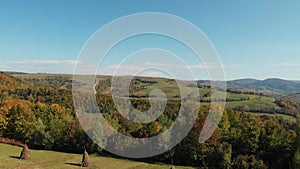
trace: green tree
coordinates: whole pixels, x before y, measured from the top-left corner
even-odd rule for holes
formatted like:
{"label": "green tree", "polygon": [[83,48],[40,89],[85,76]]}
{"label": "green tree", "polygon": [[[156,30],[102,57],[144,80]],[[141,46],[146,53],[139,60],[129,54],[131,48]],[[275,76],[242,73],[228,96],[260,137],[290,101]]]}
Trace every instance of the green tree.
{"label": "green tree", "polygon": [[232,144],[233,151],[233,155],[236,156],[240,154],[255,154],[259,146],[259,138],[262,128],[262,121],[254,116],[246,113],[243,113],[232,111],[229,112],[230,129],[229,136],[227,134],[223,139],[231,144]]}
{"label": "green tree", "polygon": [[293,168],[296,169],[300,168],[300,116],[297,117],[297,122],[296,129],[297,137],[295,143],[295,152],[293,158]]}
{"label": "green tree", "polygon": [[296,135],[297,134],[293,131],[287,131],[283,127],[283,126],[278,123],[275,119],[271,119],[267,121],[266,120],[265,125],[263,131],[260,137],[260,150],[261,152],[259,154],[264,160],[267,164],[269,168],[275,168],[274,165],[277,168],[285,168],[290,165],[293,154],[293,146],[295,141]]}

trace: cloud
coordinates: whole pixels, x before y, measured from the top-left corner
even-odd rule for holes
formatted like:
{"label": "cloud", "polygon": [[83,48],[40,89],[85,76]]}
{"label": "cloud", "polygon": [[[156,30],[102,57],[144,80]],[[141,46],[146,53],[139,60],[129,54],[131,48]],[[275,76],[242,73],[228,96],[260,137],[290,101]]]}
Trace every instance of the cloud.
{"label": "cloud", "polygon": [[108,69],[115,70],[119,69],[118,70],[120,71],[121,70],[132,70],[134,71],[143,69],[143,66],[139,65],[112,65],[108,66]]}
{"label": "cloud", "polygon": [[75,63],[80,64],[80,70],[77,69],[75,73],[80,74],[89,74],[110,75],[123,75],[142,76],[165,77],[169,77],[173,76],[180,79],[190,78],[187,74],[188,72],[192,72],[198,77],[206,77],[207,73],[207,70],[215,70],[220,69],[240,67],[246,65],[232,64],[223,64],[209,63],[205,65],[201,64],[195,65],[184,65],[168,63],[151,62],[137,63],[130,63],[119,65],[115,64],[109,65],[101,65],[98,67],[79,62],[76,60],[27,60],[23,61],[14,61],[1,63],[0,68],[1,70],[12,71],[24,72],[41,73],[62,73],[73,74],[74,70]]}
{"label": "cloud", "polygon": [[240,67],[245,65],[239,64],[220,64],[212,63],[208,63],[204,65],[205,64],[191,65],[179,65],[167,64],[155,63],[151,62],[147,62],[145,65],[145,66],[158,67],[170,67],[182,69],[189,69],[193,70],[194,69],[198,69],[202,70],[209,69],[226,68],[231,67]]}
{"label": "cloud", "polygon": [[144,73],[141,74],[144,76],[163,76],[165,75],[161,72],[152,71],[148,71]]}
{"label": "cloud", "polygon": [[98,74],[115,75],[127,75],[150,76],[154,76],[158,77],[164,76],[164,73],[159,71],[159,69],[151,69],[155,67],[151,66],[141,65],[111,65],[109,66],[105,66],[100,68]]}
{"label": "cloud", "polygon": [[[97,74],[108,75],[117,75],[119,76],[124,75],[141,76],[164,77],[170,77],[180,79],[191,78],[189,72],[192,72],[195,76],[200,77],[206,77],[207,73],[207,70],[212,70],[230,68],[234,68],[244,66],[246,65],[238,64],[218,64],[210,63],[205,65],[201,64],[197,65],[183,65],[163,63],[150,62],[146,62],[147,63],[134,64],[130,65],[132,64],[115,65],[117,64],[112,65],[100,66],[98,70]],[[95,71],[91,72],[92,73]]]}
{"label": "cloud", "polygon": [[157,63],[153,62],[147,62],[143,65],[145,66],[152,67],[177,67],[178,69],[178,67],[182,68],[183,66],[180,65],[170,64]]}
{"label": "cloud", "polygon": [[31,60],[27,61],[13,61],[9,63],[16,64],[46,64],[50,65],[65,64],[75,64],[79,61],[75,60]]}
{"label": "cloud", "polygon": [[300,66],[300,63],[272,63],[274,64],[269,64],[269,66],[280,67],[296,67]]}
{"label": "cloud", "polygon": [[8,71],[31,72],[34,73],[73,73],[74,68],[75,64],[80,63],[76,61],[78,60],[22,60],[20,61],[14,61],[2,62],[0,68],[1,70]]}
{"label": "cloud", "polygon": [[0,69],[11,69],[12,67],[8,65],[5,65],[1,64],[0,67]]}

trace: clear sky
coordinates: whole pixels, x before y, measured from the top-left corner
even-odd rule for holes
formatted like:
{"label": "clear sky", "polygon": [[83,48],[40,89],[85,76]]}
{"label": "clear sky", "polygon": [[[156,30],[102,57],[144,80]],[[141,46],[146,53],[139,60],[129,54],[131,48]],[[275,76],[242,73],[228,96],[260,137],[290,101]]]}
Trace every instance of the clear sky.
{"label": "clear sky", "polygon": [[[214,45],[221,59],[227,79],[250,78],[264,79],[274,77],[286,79],[300,80],[300,0],[289,1],[265,0],[242,1],[238,0],[226,1],[170,0],[137,0],[117,1],[113,0],[105,2],[93,1],[66,0],[62,1],[54,0],[45,1],[37,0],[18,1],[14,0],[1,0],[0,5],[0,70],[48,73],[72,73],[74,65],[81,49],[90,36],[101,27],[113,20],[126,15],[141,12],[161,12],[173,14],[189,21],[203,31]],[[116,64],[111,61],[105,65],[111,68]],[[139,44],[137,40],[129,45]]]}

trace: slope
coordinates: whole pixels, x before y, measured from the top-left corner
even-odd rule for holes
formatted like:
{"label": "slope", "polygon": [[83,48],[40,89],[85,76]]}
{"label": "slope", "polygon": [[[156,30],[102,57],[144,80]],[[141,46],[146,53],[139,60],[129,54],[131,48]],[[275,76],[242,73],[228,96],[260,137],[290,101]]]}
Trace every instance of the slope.
{"label": "slope", "polygon": [[[82,155],[78,154],[71,154],[51,151],[37,150],[30,150],[31,154],[31,159],[27,161],[19,160],[18,157],[22,149],[22,148],[14,146],[4,144],[0,144],[0,168],[5,169],[11,168],[26,169],[30,168],[31,169],[39,169],[37,168],[50,169],[54,168],[57,169],[68,169],[81,168],[80,165]],[[127,160],[123,160],[105,157],[94,155],[90,155],[90,159],[92,164],[91,168],[112,169],[112,168],[119,169],[119,168],[126,169],[168,169],[171,167],[168,165],[151,164],[140,162],[136,162]],[[178,166],[177,169],[193,169],[189,167],[182,167]]]}

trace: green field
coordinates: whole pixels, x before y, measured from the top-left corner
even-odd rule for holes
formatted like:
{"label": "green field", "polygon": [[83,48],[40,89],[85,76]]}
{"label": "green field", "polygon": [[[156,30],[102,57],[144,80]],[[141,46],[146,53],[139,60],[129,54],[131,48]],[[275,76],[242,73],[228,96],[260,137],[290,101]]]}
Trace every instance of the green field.
{"label": "green field", "polygon": [[[226,104],[226,108],[231,109],[237,109],[245,111],[257,111],[262,113],[267,112],[272,112],[281,108],[275,103],[275,98],[268,96],[263,96],[255,94],[235,93],[231,92],[215,91],[216,97],[224,96],[225,93],[227,100]],[[145,83],[138,81],[132,84],[137,89],[132,94],[141,98],[147,99],[150,92],[155,89],[159,89],[163,90],[168,98],[180,99],[180,91],[175,81],[171,81],[167,79],[160,78],[151,78],[151,80],[157,83]],[[199,93],[201,97],[202,103],[204,105],[209,103],[211,99],[211,89],[207,88],[199,88]],[[150,80],[145,78],[140,78],[144,80]],[[184,85],[187,86],[187,84]],[[186,88],[189,89],[189,87]]]}
{"label": "green field", "polygon": [[[18,158],[22,149],[23,148],[19,147],[3,144],[0,144],[0,168],[3,169],[63,169],[68,169],[81,168],[80,165],[82,155],[78,154],[71,154],[51,151],[35,150],[30,151],[31,155],[31,159],[27,161],[25,160],[19,160]],[[89,168],[112,169],[169,169],[170,167],[169,165],[151,164],[126,160],[115,159],[113,158],[103,157],[95,155],[90,155],[90,160],[93,165]],[[190,167],[181,167],[177,166],[176,169],[193,169]]]}
{"label": "green field", "polygon": [[256,116],[268,116],[280,118],[284,119],[286,121],[290,121],[292,123],[296,123],[296,118],[292,116],[283,114],[277,114],[263,113],[252,113]]}

